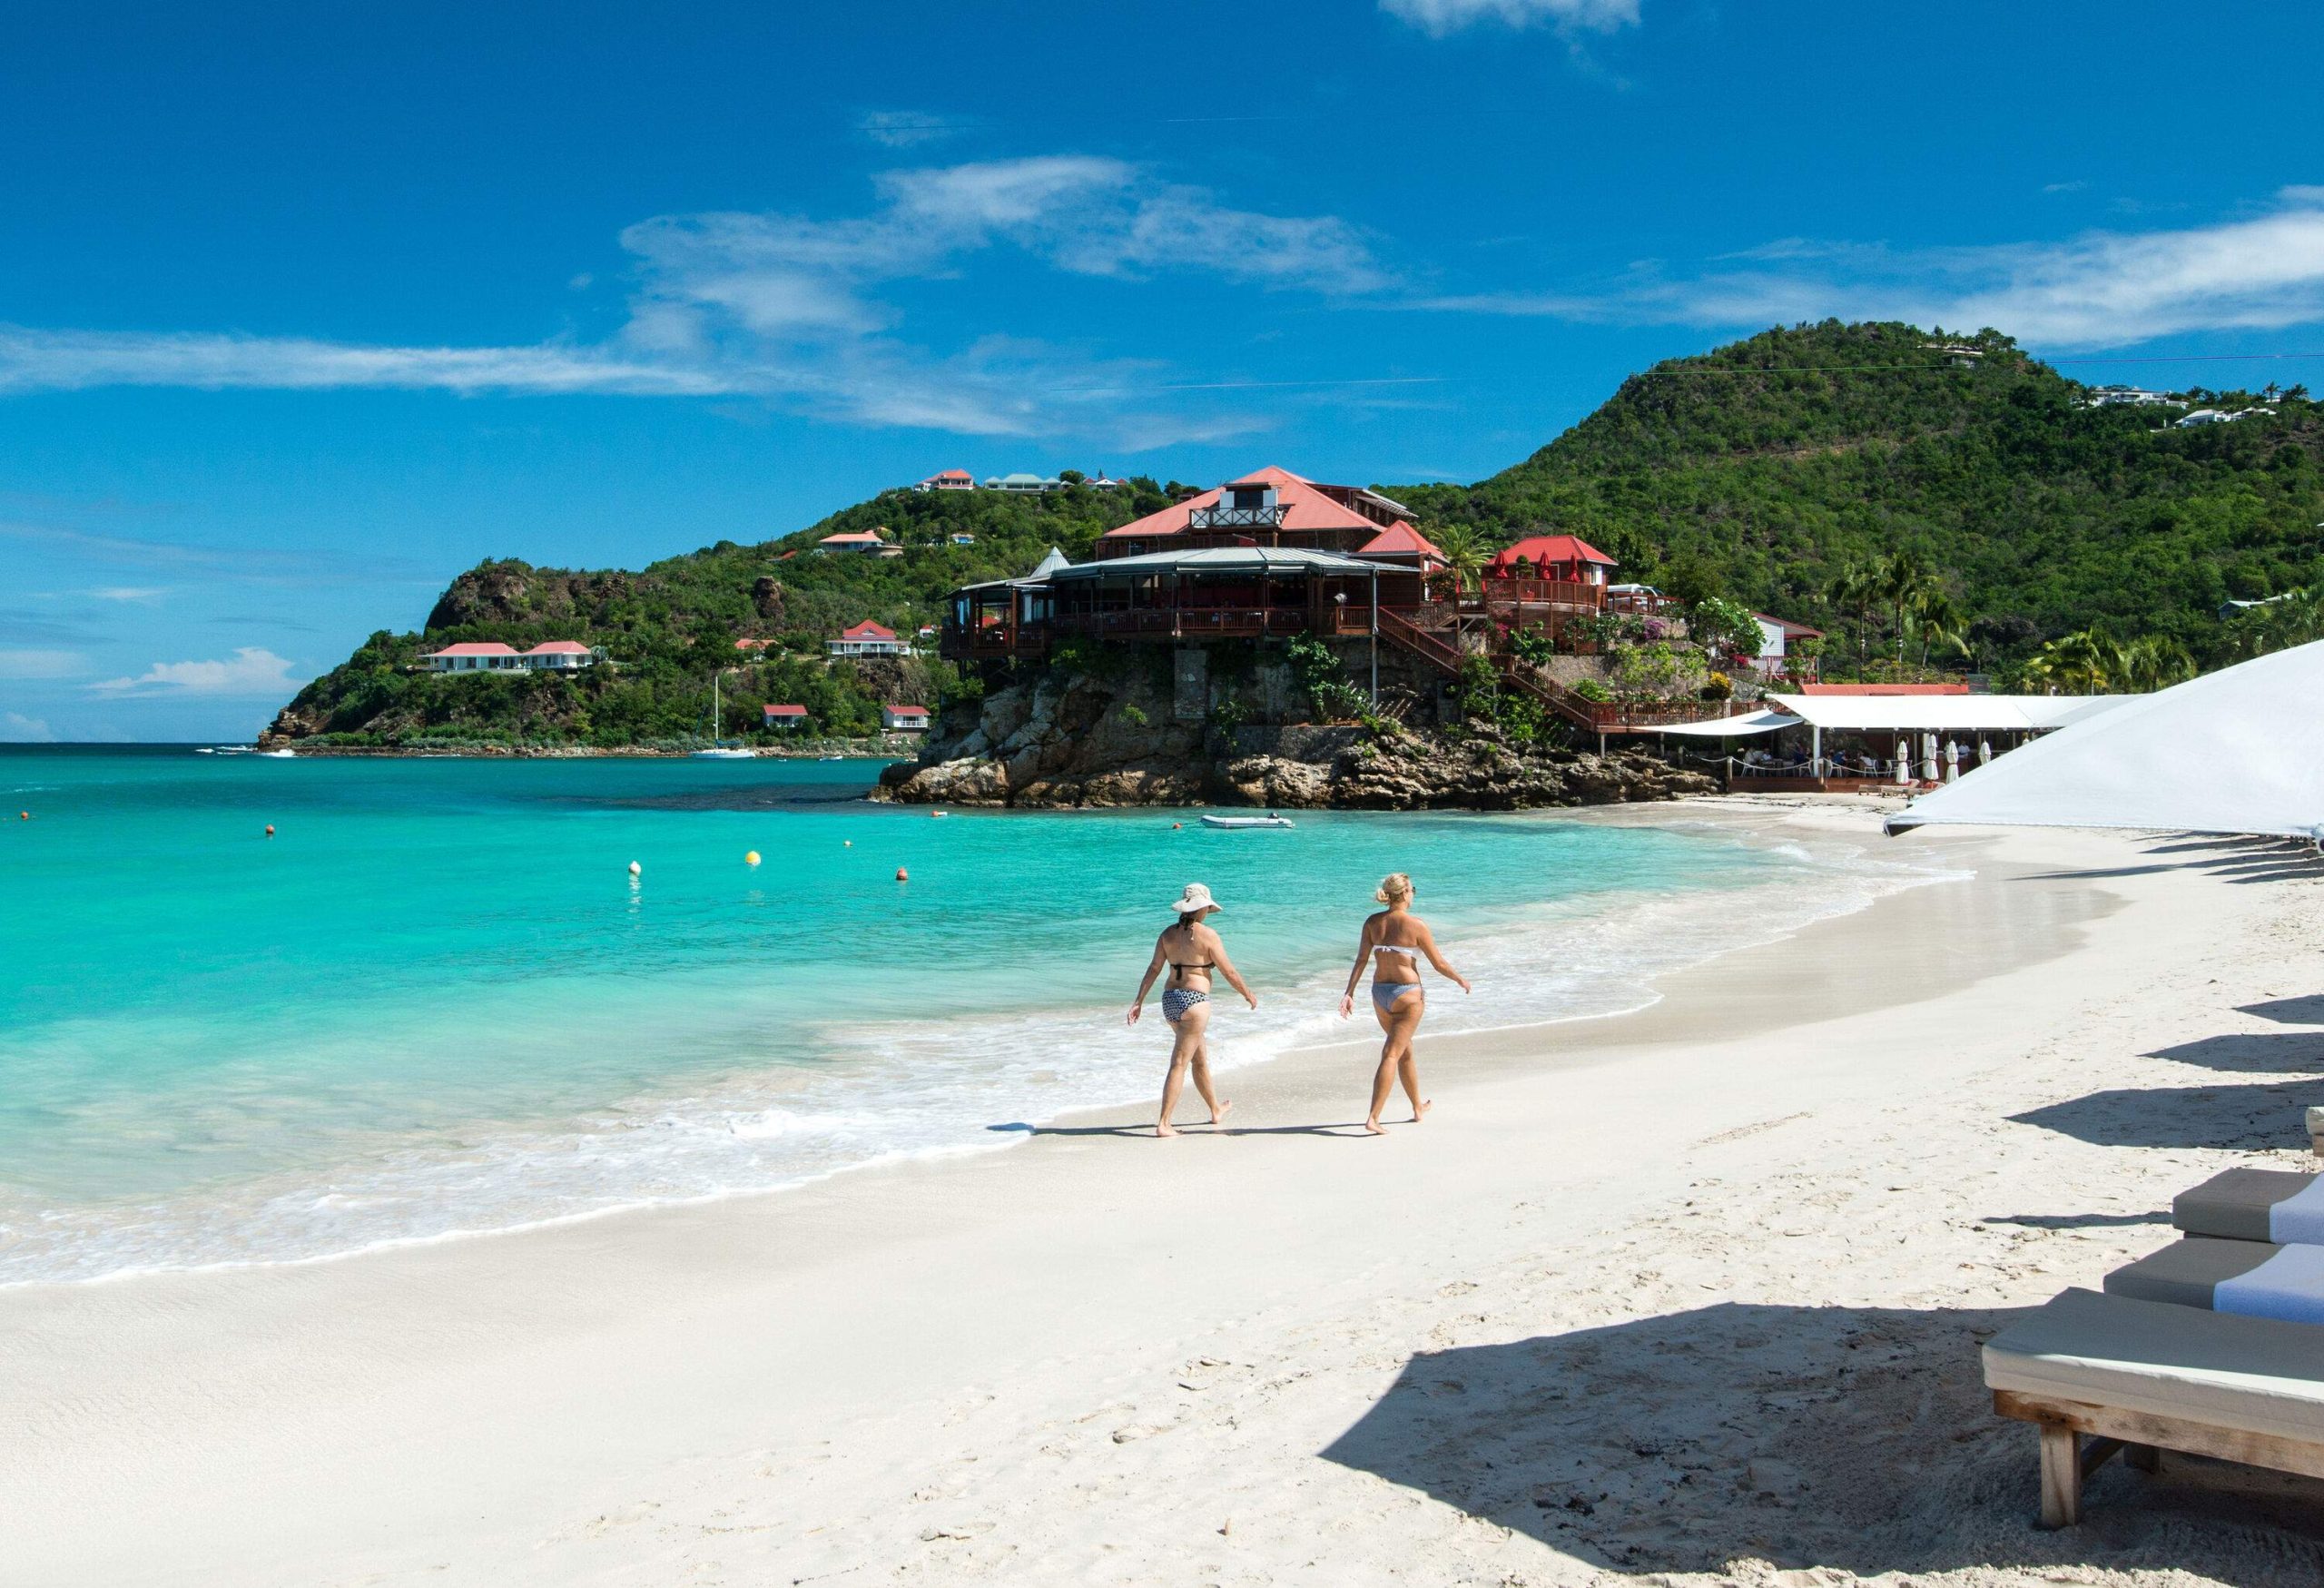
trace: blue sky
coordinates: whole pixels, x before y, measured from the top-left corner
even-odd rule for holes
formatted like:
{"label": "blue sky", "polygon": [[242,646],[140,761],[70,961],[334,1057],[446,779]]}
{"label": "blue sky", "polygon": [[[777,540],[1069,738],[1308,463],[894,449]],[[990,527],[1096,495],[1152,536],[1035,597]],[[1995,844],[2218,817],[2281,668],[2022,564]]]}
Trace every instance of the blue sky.
{"label": "blue sky", "polygon": [[[244,736],[371,629],[415,627],[446,579],[485,556],[626,567],[723,538],[762,539],[933,469],[1103,469],[1209,482],[1263,461],[1358,482],[1479,478],[1530,453],[1651,360],[1826,313],[1999,328],[2061,360],[2324,350],[2324,169],[2312,137],[2324,16],[2304,8],[1584,0],[1280,0],[1268,4],[1084,5],[19,6],[0,73],[0,738],[170,739]],[[2324,356],[2238,362],[2063,364],[2084,380],[2324,386]]]}

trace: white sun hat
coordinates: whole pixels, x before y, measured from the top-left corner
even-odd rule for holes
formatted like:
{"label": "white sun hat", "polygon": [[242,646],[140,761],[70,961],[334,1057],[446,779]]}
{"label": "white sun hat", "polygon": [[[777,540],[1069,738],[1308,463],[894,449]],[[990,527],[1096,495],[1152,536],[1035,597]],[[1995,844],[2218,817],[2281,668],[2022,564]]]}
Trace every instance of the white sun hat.
{"label": "white sun hat", "polygon": [[1206,909],[1224,909],[1213,898],[1206,886],[1199,883],[1190,883],[1173,907],[1179,914],[1183,915]]}

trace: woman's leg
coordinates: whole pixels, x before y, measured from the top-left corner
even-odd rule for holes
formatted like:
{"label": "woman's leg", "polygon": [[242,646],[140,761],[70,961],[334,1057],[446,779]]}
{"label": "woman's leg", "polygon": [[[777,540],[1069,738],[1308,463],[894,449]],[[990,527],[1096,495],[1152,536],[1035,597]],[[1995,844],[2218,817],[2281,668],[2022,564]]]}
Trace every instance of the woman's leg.
{"label": "woman's leg", "polygon": [[[1198,1094],[1210,1110],[1212,1125],[1221,1124],[1232,1105],[1230,1100],[1223,1100],[1216,1095],[1210,1074],[1206,1029],[1208,1008],[1207,1004],[1197,1007],[1202,1019],[1202,1031],[1198,1038],[1191,1060],[1192,1080]],[[1190,1016],[1197,1011],[1189,1011]]]}
{"label": "woman's leg", "polygon": [[1415,986],[1414,991],[1399,996],[1391,1008],[1383,1010],[1375,1000],[1374,1011],[1384,1035],[1380,1064],[1375,1073],[1366,1128],[1368,1133],[1384,1134],[1379,1118],[1393,1088],[1400,1077],[1413,1103],[1415,1123],[1425,1112],[1429,1105],[1418,1097],[1417,1077],[1411,1051],[1411,1041],[1417,1028],[1424,997]]}
{"label": "woman's leg", "polygon": [[1424,993],[1416,992],[1399,1001],[1393,1012],[1397,1028],[1394,1039],[1400,1046],[1398,1074],[1403,1090],[1413,1107],[1413,1122],[1418,1123],[1433,1105],[1421,1098],[1413,1044],[1424,1012]]}
{"label": "woman's leg", "polygon": [[1157,1136],[1167,1138],[1177,1134],[1171,1121],[1191,1065],[1200,1050],[1208,1015],[1207,1002],[1198,1002],[1187,1009],[1173,1027],[1174,1043],[1161,1102]]}

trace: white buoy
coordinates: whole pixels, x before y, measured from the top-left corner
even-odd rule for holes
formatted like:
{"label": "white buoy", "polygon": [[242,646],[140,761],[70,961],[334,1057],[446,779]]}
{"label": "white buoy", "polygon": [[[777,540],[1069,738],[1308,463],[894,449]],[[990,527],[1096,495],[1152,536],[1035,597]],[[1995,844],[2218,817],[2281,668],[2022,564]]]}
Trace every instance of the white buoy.
{"label": "white buoy", "polygon": [[629,864],[627,868],[629,874],[634,877],[640,875],[642,872],[642,867],[639,863],[633,861]]}

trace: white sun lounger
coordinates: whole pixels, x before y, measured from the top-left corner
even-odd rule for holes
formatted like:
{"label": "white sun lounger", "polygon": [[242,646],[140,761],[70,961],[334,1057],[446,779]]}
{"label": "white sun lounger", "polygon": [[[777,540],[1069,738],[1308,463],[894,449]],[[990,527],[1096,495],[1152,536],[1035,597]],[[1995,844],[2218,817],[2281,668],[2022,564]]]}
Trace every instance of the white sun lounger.
{"label": "white sun lounger", "polygon": [[2116,1454],[2151,1471],[2162,1448],[2324,1478],[2324,1327],[2102,1294],[2071,1288],[1989,1341],[1983,1350],[1984,1375],[1999,1415],[2037,1424],[2041,1436],[2041,1515],[2045,1526],[2070,1526],[2080,1520],[2083,1479]]}

